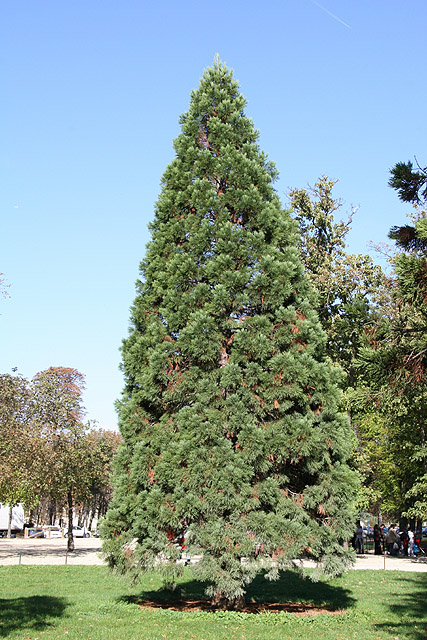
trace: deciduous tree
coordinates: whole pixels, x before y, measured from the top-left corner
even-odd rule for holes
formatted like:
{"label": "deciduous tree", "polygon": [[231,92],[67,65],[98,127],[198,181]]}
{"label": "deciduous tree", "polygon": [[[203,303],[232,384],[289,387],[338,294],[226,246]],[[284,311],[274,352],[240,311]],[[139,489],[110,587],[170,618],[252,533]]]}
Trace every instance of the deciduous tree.
{"label": "deciduous tree", "polygon": [[375,322],[379,315],[378,300],[380,292],[386,282],[381,268],[375,264],[369,255],[359,254],[351,254],[346,251],[346,238],[351,228],[354,210],[345,221],[335,219],[342,206],[341,200],[333,197],[333,187],[337,183],[326,176],[321,176],[312,190],[302,189],[293,189],[290,193],[290,203],[299,226],[300,234],[298,245],[305,268],[317,293],[317,308],[322,325],[327,334],[327,353],[336,363],[341,365],[347,374],[346,384],[353,388],[356,384],[354,363],[359,350],[366,340],[365,333]]}
{"label": "deciduous tree", "polygon": [[44,441],[41,440],[39,425],[34,419],[31,386],[28,380],[19,375],[0,374],[0,501],[7,503],[11,506],[19,502],[24,502],[29,506],[36,504],[44,489],[46,478],[45,474],[47,453]]}
{"label": "deciduous tree", "polygon": [[411,163],[398,163],[391,172],[392,176],[390,183],[398,192],[401,199],[406,202],[413,202],[416,211],[411,216],[412,224],[392,228],[389,235],[396,243],[399,252],[392,259],[394,274],[391,281],[392,303],[386,315],[373,335],[370,348],[361,352],[360,365],[369,386],[369,393],[387,418],[390,443],[402,452],[403,459],[394,472],[401,477],[400,510],[412,517],[422,519],[427,518],[427,499],[425,491],[427,484],[427,456],[425,419],[427,408],[427,226],[425,181],[425,169],[414,172]]}
{"label": "deciduous tree", "polygon": [[89,496],[92,470],[90,451],[90,444],[86,436],[87,428],[83,421],[85,412],[82,402],[82,394],[84,387],[84,376],[76,369],[60,367],[52,367],[35,375],[32,384],[36,418],[42,427],[44,438],[50,449],[49,472],[49,493],[52,498],[66,501],[68,509],[68,551],[74,550],[73,527],[73,512],[75,501],[81,501]]}

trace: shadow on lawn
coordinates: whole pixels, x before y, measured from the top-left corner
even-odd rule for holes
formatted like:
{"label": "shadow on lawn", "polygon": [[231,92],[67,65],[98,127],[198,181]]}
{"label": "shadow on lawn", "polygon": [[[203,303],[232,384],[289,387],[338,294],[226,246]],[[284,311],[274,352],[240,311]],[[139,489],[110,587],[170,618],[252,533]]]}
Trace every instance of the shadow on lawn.
{"label": "shadow on lawn", "polygon": [[[292,571],[282,572],[279,580],[272,582],[259,575],[247,589],[245,611],[254,613],[261,610],[278,611],[288,611],[298,613],[306,611],[329,612],[338,612],[353,606],[355,602],[348,589],[322,582],[314,583]],[[197,609],[210,610],[215,610],[204,595],[205,585],[193,580],[181,581],[174,592],[164,589],[159,589],[155,591],[144,591],[137,595],[123,596],[119,601],[157,608],[168,608],[186,611]]]}
{"label": "shadow on lawn", "polygon": [[426,604],[427,584],[427,573],[413,574],[400,580],[404,585],[388,604],[389,609],[392,617],[392,621],[375,625],[378,630],[387,630],[393,637],[406,638],[412,640],[426,640],[427,634],[427,608]]}
{"label": "shadow on lawn", "polygon": [[50,618],[63,616],[66,606],[65,600],[61,598],[49,596],[29,596],[6,599],[0,599],[0,637],[5,638],[11,633],[19,630],[25,628],[32,631],[41,631],[45,628],[51,625]]}

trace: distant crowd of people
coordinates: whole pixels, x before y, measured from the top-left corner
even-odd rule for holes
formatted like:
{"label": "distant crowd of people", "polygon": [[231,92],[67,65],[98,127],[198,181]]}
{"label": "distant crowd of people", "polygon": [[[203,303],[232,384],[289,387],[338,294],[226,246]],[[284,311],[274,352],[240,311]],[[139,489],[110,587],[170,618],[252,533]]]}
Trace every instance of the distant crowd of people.
{"label": "distant crowd of people", "polygon": [[[420,552],[421,532],[414,532],[410,526],[400,531],[395,524],[391,524],[388,529],[382,524],[380,525],[376,524],[373,529],[374,555],[381,555],[386,552],[392,556],[398,556],[401,551],[404,556],[414,557]],[[364,554],[364,531],[360,520],[356,526],[353,541],[353,546],[358,554]]]}

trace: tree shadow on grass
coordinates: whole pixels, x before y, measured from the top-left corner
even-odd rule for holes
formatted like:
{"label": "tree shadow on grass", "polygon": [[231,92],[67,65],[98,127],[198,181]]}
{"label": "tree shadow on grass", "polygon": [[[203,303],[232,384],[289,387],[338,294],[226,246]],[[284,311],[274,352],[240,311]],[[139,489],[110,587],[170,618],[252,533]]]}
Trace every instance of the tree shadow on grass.
{"label": "tree shadow on grass", "polygon": [[399,581],[404,584],[387,604],[390,611],[390,621],[375,625],[378,630],[384,630],[389,632],[393,637],[406,638],[409,640],[425,640],[427,636],[427,608],[426,604],[427,586],[427,573],[420,573],[416,574],[408,574],[404,578],[400,577]]}
{"label": "tree shadow on grass", "polygon": [[[314,582],[292,571],[281,572],[279,580],[272,582],[266,579],[263,574],[257,576],[248,588],[246,594],[246,606],[243,610],[247,612],[256,613],[262,611],[287,611],[297,613],[312,612],[316,613],[339,612],[354,606],[355,600],[348,589],[323,582]],[[175,591],[164,589],[142,591],[139,595],[123,596],[119,600],[123,602],[138,604],[143,607],[158,608],[166,608],[185,611],[200,609],[207,611],[213,611],[219,608],[212,605],[205,595],[206,585],[197,581],[185,579],[180,580]]]}
{"label": "tree shadow on grass", "polygon": [[5,638],[11,633],[25,628],[29,631],[40,631],[52,625],[52,618],[63,616],[67,605],[64,599],[50,596],[30,596],[5,599],[0,599],[0,637]]}
{"label": "tree shadow on grass", "polygon": [[249,586],[246,595],[247,600],[253,600],[259,602],[302,602],[316,606],[327,608],[331,610],[347,609],[355,605],[356,600],[351,595],[350,590],[330,583],[321,581],[315,582],[302,576],[295,571],[283,571],[278,581],[271,581],[265,578],[263,574],[259,574]]}

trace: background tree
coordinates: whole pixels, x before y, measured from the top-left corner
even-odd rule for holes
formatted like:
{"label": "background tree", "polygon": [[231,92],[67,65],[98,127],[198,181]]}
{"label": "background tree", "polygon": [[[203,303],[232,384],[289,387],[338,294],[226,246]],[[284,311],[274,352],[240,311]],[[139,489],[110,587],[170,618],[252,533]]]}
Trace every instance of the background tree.
{"label": "background tree", "polygon": [[112,462],[120,443],[122,442],[122,438],[119,433],[100,429],[95,429],[88,432],[86,436],[87,442],[88,455],[90,459],[90,484],[89,489],[90,493],[81,506],[81,514],[82,518],[86,517],[88,530],[92,530],[92,523],[95,516],[98,520],[106,514],[112,495]]}
{"label": "background tree", "polygon": [[411,217],[413,224],[392,228],[388,237],[396,241],[398,252],[393,258],[392,301],[387,314],[373,335],[370,348],[362,351],[360,361],[371,396],[376,402],[387,419],[390,447],[399,462],[394,472],[400,483],[400,498],[399,511],[405,513],[410,517],[422,520],[427,517],[427,459],[425,421],[427,402],[427,223],[425,204],[425,169],[414,173],[411,163],[398,163],[392,170],[391,184],[398,192],[401,199],[406,202],[413,201],[415,210]]}
{"label": "background tree", "polygon": [[38,423],[34,420],[33,411],[33,402],[30,383],[20,375],[14,376],[7,374],[0,374],[0,501],[10,504],[10,515],[8,536],[10,537],[12,510],[13,505],[22,502],[29,506],[36,504],[42,493],[46,479],[45,475],[46,449],[40,437],[40,431]]}
{"label": "background tree", "polygon": [[76,501],[82,501],[89,496],[92,469],[90,441],[87,437],[87,426],[83,423],[84,409],[82,402],[82,394],[84,387],[84,376],[74,368],[52,367],[35,375],[32,384],[36,418],[42,427],[43,436],[50,449],[49,466],[49,492],[51,498],[66,502],[68,510],[68,551],[74,551],[73,526],[73,511]]}
{"label": "background tree", "polygon": [[346,238],[351,228],[354,210],[346,221],[334,219],[342,206],[342,201],[333,197],[333,188],[336,182],[323,175],[312,189],[293,189],[290,193],[290,203],[299,226],[300,235],[298,245],[305,268],[317,293],[317,308],[322,325],[328,335],[327,354],[337,363],[341,365],[347,374],[346,384],[351,387],[356,386],[354,363],[360,347],[364,344],[366,331],[374,324],[379,314],[377,301],[381,290],[385,284],[385,277],[380,267],[374,263],[369,255],[346,253]]}
{"label": "background tree", "polygon": [[[383,476],[377,466],[378,459],[371,448],[372,442],[369,438],[375,425],[381,426],[382,420],[367,403],[354,402],[354,397],[358,392],[358,378],[356,364],[360,349],[367,344],[381,314],[383,305],[387,298],[387,280],[380,267],[375,264],[369,255],[349,254],[346,249],[346,239],[353,221],[354,209],[345,221],[336,218],[342,206],[341,200],[334,198],[333,191],[336,182],[323,175],[312,189],[293,189],[290,193],[290,202],[300,229],[299,249],[306,271],[317,293],[317,308],[322,325],[327,334],[327,354],[345,370],[345,404],[354,434],[354,452],[352,464],[360,479],[356,508],[359,512],[368,509],[376,513],[382,500]],[[381,457],[381,464],[385,464],[389,457]],[[388,490],[386,504],[391,502],[387,499],[394,493]]]}
{"label": "background tree", "polygon": [[189,111],[181,117],[182,132],[175,142],[176,156],[164,174],[149,246],[141,268],[142,278],[132,310],[132,330],[122,349],[126,386],[120,406],[120,427],[124,440],[117,457],[114,494],[104,529],[106,554],[112,566],[136,572],[151,566],[163,571],[172,583],[178,551],[170,538],[190,528],[192,551],[202,553],[202,561],[193,567],[195,578],[209,582],[207,592],[214,601],[237,607],[248,584],[258,572],[267,569],[271,580],[303,552],[322,562],[326,574],[340,573],[352,559],[342,544],[352,531],[354,478],[346,463],[352,449],[347,418],[338,412],[340,370],[325,359],[325,337],[314,309],[311,288],[298,256],[296,228],[289,214],[284,212],[272,185],[278,173],[256,144],[257,133],[244,113],[245,102],[230,71],[218,61],[204,73],[198,90],[192,93]]}
{"label": "background tree", "polygon": [[405,162],[399,162],[390,170],[391,176],[389,180],[389,185],[397,191],[400,199],[404,202],[408,202],[416,205],[425,204],[427,200],[427,167],[423,168],[416,162],[417,166],[416,170],[411,161]]}

